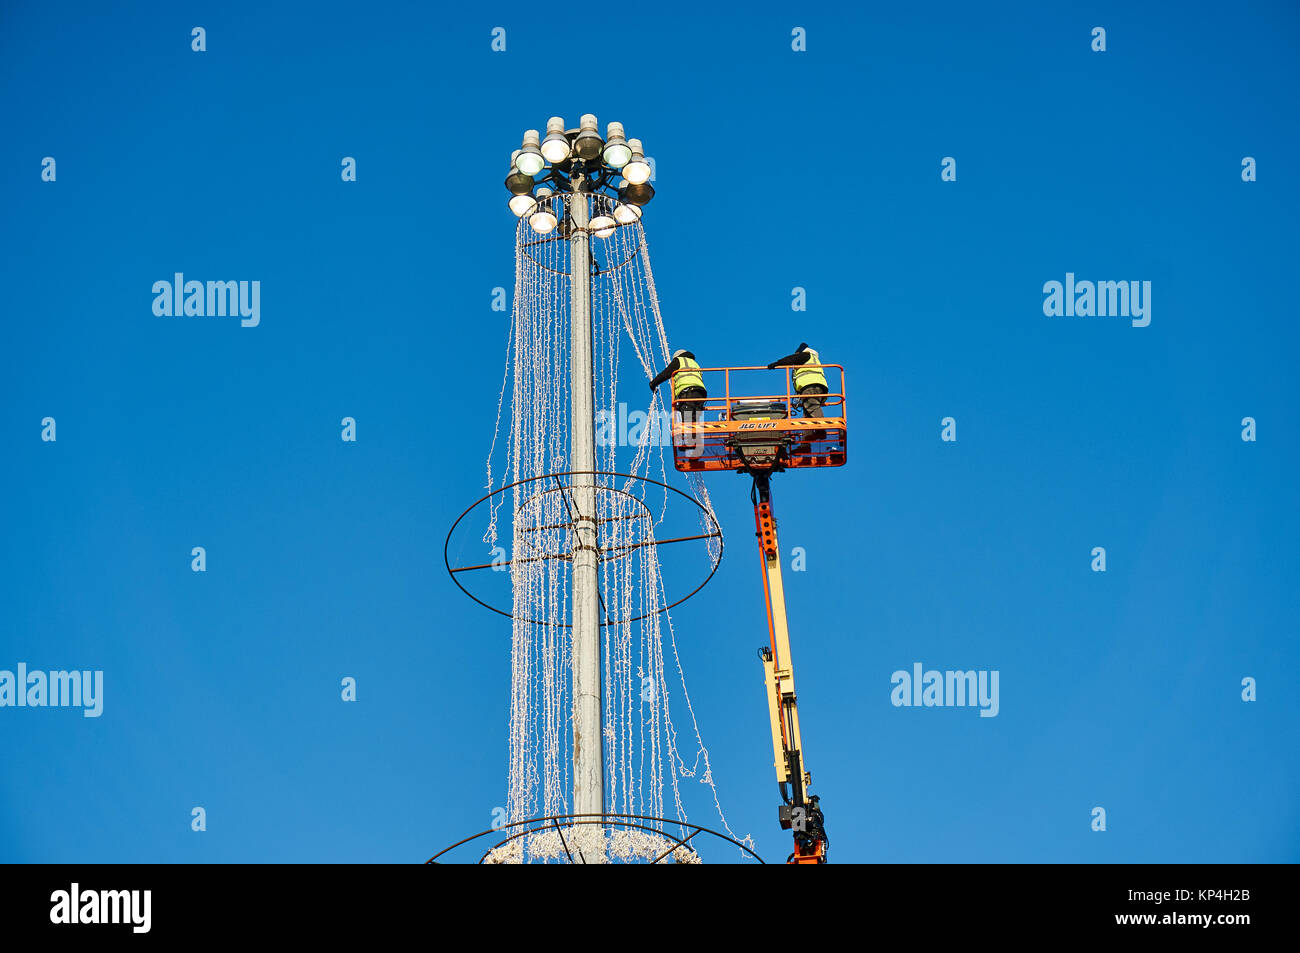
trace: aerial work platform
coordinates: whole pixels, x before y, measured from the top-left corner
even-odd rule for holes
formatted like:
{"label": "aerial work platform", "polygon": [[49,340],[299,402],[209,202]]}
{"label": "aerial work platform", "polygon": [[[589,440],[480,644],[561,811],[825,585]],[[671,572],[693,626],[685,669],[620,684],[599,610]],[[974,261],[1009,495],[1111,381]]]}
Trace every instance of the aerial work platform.
{"label": "aerial work platform", "polygon": [[[819,864],[827,862],[829,843],[819,796],[810,792],[811,779],[802,744],[780,554],[770,484],[772,474],[794,468],[844,466],[847,458],[847,428],[842,365],[804,365],[779,367],[685,368],[673,374],[699,374],[708,396],[677,396],[673,405],[672,441],[676,469],[688,472],[728,470],[750,475],[762,572],[769,641],[758,650],[764,669],[775,769],[781,800],[777,813],[781,828],[792,832],[794,849],[787,859],[787,864]],[[793,374],[818,369],[825,377],[827,394],[793,391]]]}
{"label": "aerial work platform", "polygon": [[770,368],[760,367],[703,368],[699,370],[709,395],[705,398],[677,398],[673,403],[672,442],[676,469],[686,472],[726,470],[776,472],[791,468],[844,466],[847,452],[847,427],[843,368],[839,365],[812,365],[821,369],[827,378],[828,394],[816,396],[824,400],[823,417],[808,416],[804,404],[809,394],[799,395],[793,389],[792,371],[811,366]]}

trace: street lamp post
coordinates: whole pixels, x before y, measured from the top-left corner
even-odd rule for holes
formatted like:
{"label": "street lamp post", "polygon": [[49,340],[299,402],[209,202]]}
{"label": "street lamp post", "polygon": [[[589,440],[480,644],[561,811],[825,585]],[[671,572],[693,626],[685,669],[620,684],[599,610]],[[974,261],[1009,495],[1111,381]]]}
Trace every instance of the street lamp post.
{"label": "street lamp post", "polygon": [[574,814],[598,814],[604,812],[602,709],[603,699],[600,664],[600,622],[598,614],[597,531],[594,480],[595,466],[591,305],[590,242],[584,177],[576,174],[570,209],[571,241],[571,461],[574,504],[572,547],[573,623],[572,627],[574,786]]}
{"label": "street lamp post", "polygon": [[[551,117],[544,140],[537,129],[525,131],[521,148],[514,153],[505,183],[511,194],[510,209],[541,236],[558,229],[570,245],[571,317],[571,422],[572,518],[572,625],[573,813],[597,815],[605,813],[604,780],[603,690],[600,665],[599,565],[595,471],[590,236],[611,234],[613,228],[636,223],[653,192],[640,140],[626,140],[621,123],[609,123],[605,139],[600,138],[595,115],[583,115],[578,129],[566,129],[563,118]],[[601,203],[596,219],[589,203]],[[589,840],[587,850],[604,850]],[[612,216],[604,214],[604,205],[612,205]]]}

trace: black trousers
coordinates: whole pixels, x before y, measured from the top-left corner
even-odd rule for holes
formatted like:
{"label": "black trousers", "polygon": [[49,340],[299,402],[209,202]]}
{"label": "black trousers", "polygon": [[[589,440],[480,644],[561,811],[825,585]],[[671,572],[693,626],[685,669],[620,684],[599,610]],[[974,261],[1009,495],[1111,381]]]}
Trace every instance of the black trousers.
{"label": "black trousers", "polygon": [[702,412],[703,402],[707,395],[707,390],[700,386],[689,386],[682,389],[676,396],[680,411],[682,415],[683,423],[690,424],[697,422]]}
{"label": "black trousers", "polygon": [[797,391],[800,395],[805,417],[824,418],[823,408],[826,401],[825,397],[810,395],[823,395],[828,394],[828,389],[825,385],[817,384],[809,384]]}

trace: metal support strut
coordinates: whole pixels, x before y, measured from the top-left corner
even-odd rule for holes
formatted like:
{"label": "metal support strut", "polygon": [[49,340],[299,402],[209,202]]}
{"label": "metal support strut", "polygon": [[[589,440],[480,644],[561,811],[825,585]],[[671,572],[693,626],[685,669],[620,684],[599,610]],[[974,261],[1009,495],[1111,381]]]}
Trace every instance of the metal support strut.
{"label": "metal support strut", "polygon": [[770,640],[759,652],[764,667],[768,696],[776,773],[782,801],[779,811],[780,827],[793,831],[795,849],[788,859],[789,864],[824,863],[829,845],[817,796],[808,795],[811,776],[804,766],[776,523],[771,500],[769,470],[752,471],[753,483],[751,498],[754,505]]}

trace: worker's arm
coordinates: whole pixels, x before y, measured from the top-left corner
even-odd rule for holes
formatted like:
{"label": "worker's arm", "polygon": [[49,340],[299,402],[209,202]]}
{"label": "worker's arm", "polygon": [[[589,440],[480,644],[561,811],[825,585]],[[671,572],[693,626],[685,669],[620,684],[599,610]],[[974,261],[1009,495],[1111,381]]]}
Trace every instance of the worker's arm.
{"label": "worker's arm", "polygon": [[674,359],[671,363],[652,380],[649,385],[652,392],[656,390],[658,386],[670,379],[675,372],[680,368],[680,359]]}
{"label": "worker's arm", "polygon": [[810,355],[808,351],[799,351],[781,358],[767,365],[770,370],[781,366],[801,365],[809,361]]}

